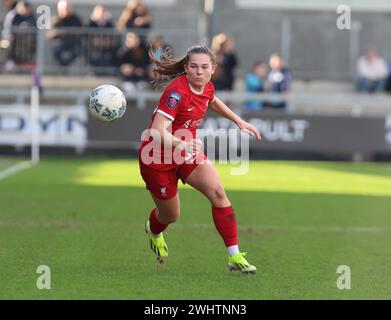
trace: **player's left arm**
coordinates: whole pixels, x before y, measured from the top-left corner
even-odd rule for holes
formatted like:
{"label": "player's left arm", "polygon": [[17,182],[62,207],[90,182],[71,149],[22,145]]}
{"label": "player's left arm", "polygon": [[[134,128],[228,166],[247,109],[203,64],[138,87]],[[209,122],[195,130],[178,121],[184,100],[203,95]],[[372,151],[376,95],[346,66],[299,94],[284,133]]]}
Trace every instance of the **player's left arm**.
{"label": "player's left arm", "polygon": [[230,109],[222,100],[215,96],[209,103],[209,108],[210,108],[218,113],[222,116],[232,121],[237,124],[237,125],[240,129],[241,130],[251,135],[256,137],[260,141],[261,137],[260,133],[257,128],[253,125],[247,122],[241,118]]}

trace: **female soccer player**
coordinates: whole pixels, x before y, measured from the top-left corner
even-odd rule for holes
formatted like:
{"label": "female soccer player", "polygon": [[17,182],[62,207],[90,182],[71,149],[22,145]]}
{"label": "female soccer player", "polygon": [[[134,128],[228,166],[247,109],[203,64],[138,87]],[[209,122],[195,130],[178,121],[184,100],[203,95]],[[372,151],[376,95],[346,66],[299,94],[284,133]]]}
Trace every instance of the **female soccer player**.
{"label": "female soccer player", "polygon": [[159,262],[163,262],[163,258],[168,257],[168,249],[163,236],[163,232],[169,225],[177,220],[180,214],[180,204],[177,185],[179,179],[195,188],[207,197],[211,204],[212,215],[217,230],[223,239],[228,251],[228,266],[230,270],[237,270],[247,274],[252,274],[256,273],[256,267],[250,264],[239,250],[237,236],[237,224],[233,208],[225,192],[217,172],[213,165],[202,151],[202,141],[196,138],[196,130],[205,115],[207,108],[211,108],[221,115],[235,122],[240,129],[260,139],[260,133],[254,126],[246,122],[233,112],[214,94],[214,87],[210,79],[216,67],[215,55],[209,48],[202,46],[195,46],[188,49],[186,56],[181,59],[174,59],[168,53],[159,61],[150,51],[150,56],[155,65],[154,75],[157,82],[165,79],[172,80],[166,88],[160,100],[153,113],[149,129],[144,133],[139,151],[139,162],[141,175],[156,205],[152,210],[146,225],[146,231],[149,235],[151,248],[155,253]]}

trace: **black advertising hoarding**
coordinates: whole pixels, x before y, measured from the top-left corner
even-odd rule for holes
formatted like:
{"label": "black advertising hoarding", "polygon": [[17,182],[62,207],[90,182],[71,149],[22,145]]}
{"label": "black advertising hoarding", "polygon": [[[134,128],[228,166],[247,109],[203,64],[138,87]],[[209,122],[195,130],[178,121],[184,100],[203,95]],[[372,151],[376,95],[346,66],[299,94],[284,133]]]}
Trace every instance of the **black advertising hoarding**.
{"label": "black advertising hoarding", "polygon": [[263,138],[263,143],[258,143],[250,142],[250,147],[266,148],[272,150],[287,150],[326,152],[361,152],[366,153],[391,151],[391,116],[387,117],[370,117],[326,116],[308,116],[291,114],[277,115],[257,113],[243,113],[242,117],[257,127],[260,131]]}
{"label": "black advertising hoarding", "polygon": [[[241,117],[253,124],[260,130],[263,139],[261,143],[251,139],[250,146],[251,150],[300,151],[331,153],[349,153],[360,152],[369,154],[378,152],[385,153],[391,153],[391,114],[387,116],[369,117],[311,115],[264,112],[242,112]],[[90,146],[103,147],[136,148],[142,132],[148,125],[154,108],[148,107],[144,109],[129,106],[123,118],[113,123],[102,123],[90,118],[88,122],[88,139]],[[233,123],[212,111],[208,111],[199,129],[217,130],[222,129],[232,129],[237,128]]]}

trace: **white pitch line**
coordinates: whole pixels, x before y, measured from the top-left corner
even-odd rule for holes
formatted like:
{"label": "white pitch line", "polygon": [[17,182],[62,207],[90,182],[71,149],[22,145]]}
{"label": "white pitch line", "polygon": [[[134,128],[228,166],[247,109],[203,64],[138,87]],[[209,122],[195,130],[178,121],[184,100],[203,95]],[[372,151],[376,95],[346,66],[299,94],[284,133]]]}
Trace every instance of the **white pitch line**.
{"label": "white pitch line", "polygon": [[[358,226],[357,227],[351,226],[347,227],[331,226],[274,226],[270,225],[258,226],[251,226],[239,225],[237,229],[243,232],[260,231],[264,232],[271,231],[288,231],[311,232],[322,232],[339,233],[343,232],[364,233],[371,233],[390,232],[391,228],[385,227],[380,227]],[[188,226],[194,228],[209,229],[213,228],[213,225],[199,224],[192,224]]]}
{"label": "white pitch line", "polygon": [[[243,225],[238,227],[239,232],[279,232],[277,231],[287,232],[291,231],[298,232],[312,232],[341,233],[365,233],[369,234],[386,233],[391,233],[391,227],[363,226],[340,227],[336,226],[275,226],[271,225],[257,226],[249,226]],[[82,222],[76,219],[66,220],[68,219],[47,220],[43,221],[17,220],[4,220],[0,219],[0,226],[10,226],[21,225],[31,227],[45,227],[68,228],[78,228],[83,226],[98,227],[108,226],[121,228],[124,224],[117,222],[113,222],[109,223],[105,222]],[[211,231],[215,229],[213,224],[189,224],[187,225],[177,224],[172,227],[183,229],[189,228],[194,229],[203,229]],[[144,225],[143,224],[132,224],[141,230]]]}
{"label": "white pitch line", "polygon": [[32,165],[30,161],[24,161],[19,163],[18,163],[0,172],[0,180],[2,180],[9,176],[18,172],[29,168],[33,166]]}

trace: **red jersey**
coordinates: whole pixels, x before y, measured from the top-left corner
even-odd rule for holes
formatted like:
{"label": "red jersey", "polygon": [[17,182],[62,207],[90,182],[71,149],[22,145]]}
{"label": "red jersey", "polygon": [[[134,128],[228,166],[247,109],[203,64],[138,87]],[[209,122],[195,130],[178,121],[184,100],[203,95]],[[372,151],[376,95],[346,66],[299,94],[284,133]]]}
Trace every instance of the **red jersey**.
{"label": "red jersey", "polygon": [[[211,81],[204,88],[202,92],[199,92],[190,86],[186,75],[181,75],[171,82],[162,95],[158,104],[154,110],[149,127],[150,128],[156,113],[162,114],[172,122],[168,130],[177,137],[187,141],[196,137],[196,130],[199,126],[207,110],[208,105],[214,98],[214,87]],[[174,164],[170,164],[163,160],[164,147],[162,146],[160,155],[156,155],[161,159],[160,164],[151,163],[147,165],[163,170],[168,170],[176,166]],[[143,141],[140,147],[140,152],[150,142],[148,141]]]}

